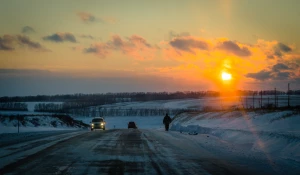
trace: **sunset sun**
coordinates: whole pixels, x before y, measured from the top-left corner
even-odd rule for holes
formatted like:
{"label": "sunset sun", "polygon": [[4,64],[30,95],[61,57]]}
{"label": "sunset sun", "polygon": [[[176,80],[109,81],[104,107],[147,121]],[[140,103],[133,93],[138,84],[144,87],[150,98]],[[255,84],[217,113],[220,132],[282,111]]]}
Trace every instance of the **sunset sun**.
{"label": "sunset sun", "polygon": [[232,79],[232,75],[226,72],[222,72],[222,80],[227,81],[227,80],[231,80]]}

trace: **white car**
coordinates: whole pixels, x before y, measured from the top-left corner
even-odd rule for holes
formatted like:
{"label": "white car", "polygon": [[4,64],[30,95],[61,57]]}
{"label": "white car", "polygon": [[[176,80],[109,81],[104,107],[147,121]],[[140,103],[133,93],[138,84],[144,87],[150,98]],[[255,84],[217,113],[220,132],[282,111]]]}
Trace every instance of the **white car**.
{"label": "white car", "polygon": [[93,131],[95,129],[100,129],[105,130],[105,126],[106,124],[104,120],[104,118],[100,117],[97,117],[93,118],[93,119],[91,123],[91,131]]}

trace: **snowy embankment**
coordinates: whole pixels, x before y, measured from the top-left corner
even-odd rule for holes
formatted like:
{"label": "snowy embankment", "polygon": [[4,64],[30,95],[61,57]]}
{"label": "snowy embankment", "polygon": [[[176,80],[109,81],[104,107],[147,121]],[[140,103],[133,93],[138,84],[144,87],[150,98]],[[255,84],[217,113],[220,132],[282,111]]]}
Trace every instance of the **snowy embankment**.
{"label": "snowy embankment", "polygon": [[9,133],[18,132],[18,124],[19,126],[19,131],[22,132],[42,131],[59,130],[71,130],[90,127],[86,124],[80,121],[75,120],[71,117],[67,115],[44,114],[39,114],[17,115],[2,115],[4,114],[0,115],[0,133]]}
{"label": "snowy embankment", "polygon": [[300,161],[300,111],[287,111],[265,112],[254,112],[234,111],[232,112],[218,112],[196,113],[183,113],[176,116],[173,120],[170,130],[174,131],[178,131],[182,133],[195,134],[207,134],[229,143],[237,145],[245,151],[250,151],[254,153],[259,153],[290,160],[296,161]]}

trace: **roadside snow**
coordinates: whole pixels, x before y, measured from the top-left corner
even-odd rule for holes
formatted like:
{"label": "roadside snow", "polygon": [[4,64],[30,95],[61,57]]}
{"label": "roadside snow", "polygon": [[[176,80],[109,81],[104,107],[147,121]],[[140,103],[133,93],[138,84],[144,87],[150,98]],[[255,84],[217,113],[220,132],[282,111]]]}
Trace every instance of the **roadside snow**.
{"label": "roadside snow", "polygon": [[[73,118],[69,116],[65,115],[48,115],[45,114],[41,115],[34,115],[26,116],[22,115],[18,116],[10,115],[4,115],[0,116],[0,133],[13,133],[22,132],[46,131],[59,130],[75,130],[81,128],[86,128],[85,124],[83,124],[77,121],[73,120]],[[18,128],[18,124],[19,123],[19,130]],[[19,122],[18,122],[18,118],[19,118]]]}
{"label": "roadside snow", "polygon": [[239,147],[241,149],[239,153],[248,152],[266,154],[271,157],[279,157],[296,161],[300,161],[300,137],[300,113],[292,111],[284,111],[264,113],[233,111],[235,112],[215,112],[195,114],[189,113],[184,113],[175,118],[171,126],[170,130],[185,134],[208,134],[208,136],[222,140]]}

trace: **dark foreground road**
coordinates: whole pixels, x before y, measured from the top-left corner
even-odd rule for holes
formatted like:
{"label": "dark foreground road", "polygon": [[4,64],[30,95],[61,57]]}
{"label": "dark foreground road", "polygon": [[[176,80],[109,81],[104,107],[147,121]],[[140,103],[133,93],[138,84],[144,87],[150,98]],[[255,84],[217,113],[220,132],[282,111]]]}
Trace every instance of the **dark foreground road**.
{"label": "dark foreground road", "polygon": [[[58,142],[32,154],[26,155],[0,168],[0,174],[98,174],[168,174],[172,175],[177,174],[241,174],[245,175],[250,174],[282,174],[286,170],[276,168],[271,164],[265,161],[250,159],[245,159],[228,154],[206,149],[202,144],[188,142],[183,138],[169,137],[170,133],[144,130],[126,129],[121,130],[111,130],[91,132],[83,132],[72,137]],[[1,161],[8,160],[9,156],[13,156],[14,152],[10,154],[3,156]],[[296,174],[299,169],[296,168],[295,171],[291,171],[286,174]],[[31,149],[36,145],[32,144]],[[39,145],[44,143],[37,142]],[[13,148],[12,144],[9,148]]]}

